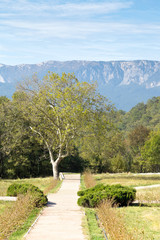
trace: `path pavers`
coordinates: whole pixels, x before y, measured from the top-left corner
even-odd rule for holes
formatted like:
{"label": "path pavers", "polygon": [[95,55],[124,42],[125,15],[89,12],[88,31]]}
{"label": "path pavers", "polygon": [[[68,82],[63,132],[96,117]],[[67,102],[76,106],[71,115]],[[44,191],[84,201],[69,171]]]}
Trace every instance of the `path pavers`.
{"label": "path pavers", "polygon": [[41,215],[31,230],[27,235],[25,239],[28,240],[84,240],[85,238],[82,231],[82,225],[81,227],[82,221],[83,213],[81,209],[77,204],[77,191],[79,190],[80,180],[80,174],[69,174],[65,176],[65,180],[64,180],[60,189],[56,194],[49,194],[48,197],[49,201],[47,207],[45,207]]}
{"label": "path pavers", "polygon": [[160,187],[160,184],[155,184],[154,185],[142,186],[138,186],[134,188],[136,189],[142,189],[155,188]]}
{"label": "path pavers", "polygon": [[4,196],[0,196],[0,201],[16,201],[17,199],[17,197]]}

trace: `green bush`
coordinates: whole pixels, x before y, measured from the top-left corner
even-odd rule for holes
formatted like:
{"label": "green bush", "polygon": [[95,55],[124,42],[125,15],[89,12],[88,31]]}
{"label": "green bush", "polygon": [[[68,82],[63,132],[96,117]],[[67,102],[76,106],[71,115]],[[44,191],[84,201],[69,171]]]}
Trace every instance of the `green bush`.
{"label": "green bush", "polygon": [[21,184],[13,183],[15,184],[11,184],[8,188],[7,192],[7,196],[12,196],[25,195],[26,193],[30,193],[31,195],[34,199],[35,205],[36,207],[40,207],[46,204],[48,200],[47,198],[39,188],[31,184]]}
{"label": "green bush", "polygon": [[136,194],[136,190],[130,187],[126,187],[119,185],[121,184],[113,185],[106,185],[100,184],[88,189],[83,191],[79,191],[77,195],[81,197],[78,199],[78,203],[80,206],[89,207],[96,207],[102,200],[107,199],[112,200],[113,202],[113,204],[118,204],[118,206],[126,206],[130,203],[134,201]]}

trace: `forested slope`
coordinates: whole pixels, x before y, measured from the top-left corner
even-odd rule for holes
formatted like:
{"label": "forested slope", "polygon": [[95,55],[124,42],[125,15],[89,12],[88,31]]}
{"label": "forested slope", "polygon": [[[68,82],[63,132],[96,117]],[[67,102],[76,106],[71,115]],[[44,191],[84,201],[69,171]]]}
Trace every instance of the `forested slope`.
{"label": "forested slope", "polygon": [[148,100],[146,104],[142,103],[137,104],[137,105],[130,110],[130,111],[125,114],[125,113],[120,111],[121,115],[121,121],[120,126],[119,124],[121,130],[125,130],[126,131],[130,130],[139,125],[142,125],[147,127],[150,129],[156,129],[160,128],[160,97],[153,97],[153,98]]}
{"label": "forested slope", "polygon": [[[101,108],[99,113],[94,118],[94,120],[88,129],[89,133],[90,134],[86,135],[86,129],[84,135],[80,136],[74,143],[68,157],[66,157],[59,167],[59,171],[67,171],[80,172],[87,168],[94,172],[160,172],[160,97],[154,97],[145,104],[143,103],[139,103],[128,112],[120,111],[117,110],[108,105],[108,113],[103,112]],[[52,175],[52,169],[46,147],[44,147],[43,143],[29,128],[29,122],[25,117],[24,112],[18,107],[19,103],[17,100],[18,95],[14,93],[12,100],[10,100],[5,97],[0,97],[0,178],[15,178],[34,177]],[[100,113],[105,116],[100,117]]]}

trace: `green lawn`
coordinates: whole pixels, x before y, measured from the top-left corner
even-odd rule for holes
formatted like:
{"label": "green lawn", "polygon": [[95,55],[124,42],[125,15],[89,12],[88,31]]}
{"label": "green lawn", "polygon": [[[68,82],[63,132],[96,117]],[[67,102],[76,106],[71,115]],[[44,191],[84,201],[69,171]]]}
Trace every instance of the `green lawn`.
{"label": "green lawn", "polygon": [[86,219],[85,226],[84,225],[82,226],[86,229],[84,231],[87,236],[89,240],[103,240],[105,239],[101,228],[99,226],[96,218],[94,209],[92,209],[86,208],[85,211],[85,215]]}
{"label": "green lawn", "polygon": [[8,187],[13,183],[29,183],[34,185],[40,188],[42,191],[50,185],[52,180],[53,180],[53,177],[46,177],[44,178],[36,178],[22,179],[10,180],[6,179],[8,180],[2,179],[0,181],[0,196],[5,196],[7,192]]}
{"label": "green lawn", "polygon": [[131,207],[119,208],[116,210],[119,211],[123,214],[126,226],[128,230],[128,231],[133,232],[136,237],[136,240],[142,240],[140,239],[149,240],[159,240],[160,238],[160,207],[139,207],[129,206]]}
{"label": "green lawn", "polygon": [[[62,182],[63,181],[53,181],[53,177],[48,177],[44,178],[36,178],[12,180],[0,180],[0,194],[1,196],[5,196],[7,192],[7,190],[10,184],[15,183],[29,183],[34,185],[38,187],[47,194],[49,192],[54,192],[58,190]],[[9,238],[9,240],[18,240],[22,239],[24,235],[27,231],[36,218],[39,213],[41,209],[42,208],[36,208],[34,209],[33,209],[29,216],[21,227],[19,228],[13,233],[11,235]],[[2,201],[0,201],[0,217],[1,219],[3,215],[3,211],[7,208],[8,208],[14,204],[14,202]]]}
{"label": "green lawn", "polygon": [[[136,195],[136,200],[143,201],[148,201],[149,204],[142,204],[138,206],[133,205],[131,206],[116,209],[121,212],[125,222],[126,227],[128,231],[132,232],[136,240],[160,240],[160,204],[152,204],[152,201],[160,201],[160,187],[150,189],[138,189]],[[128,174],[124,173],[122,174],[95,174],[94,177],[97,183],[112,184],[120,184],[126,186],[133,186],[131,187],[140,186],[144,186],[149,185],[160,184],[160,174],[145,175],[137,174]]]}
{"label": "green lawn", "polygon": [[24,239],[24,236],[33,223],[36,219],[41,210],[41,209],[36,208],[36,209],[33,210],[26,221],[24,223],[21,228],[14,232],[14,234],[13,232],[9,238],[9,240],[20,240]]}
{"label": "green lawn", "polygon": [[137,174],[131,174],[133,173],[126,174],[128,173],[123,173],[121,174],[94,174],[94,176],[96,180],[97,183],[112,184],[120,184],[126,186],[134,186],[132,187],[139,186],[143,186],[156,184],[160,184],[160,174],[145,175]]}
{"label": "green lawn", "polygon": [[136,199],[140,201],[146,201],[150,203],[153,203],[151,202],[155,201],[160,203],[160,187],[155,187],[157,188],[140,189],[137,189],[136,194]]}
{"label": "green lawn", "polygon": [[8,207],[12,206],[13,202],[7,201],[0,201],[0,214],[4,211],[6,207]]}

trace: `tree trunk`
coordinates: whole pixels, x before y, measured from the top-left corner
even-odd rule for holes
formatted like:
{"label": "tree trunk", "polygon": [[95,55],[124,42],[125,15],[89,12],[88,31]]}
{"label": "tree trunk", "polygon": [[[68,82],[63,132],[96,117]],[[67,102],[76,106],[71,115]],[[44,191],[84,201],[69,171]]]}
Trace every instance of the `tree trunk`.
{"label": "tree trunk", "polygon": [[53,174],[54,179],[59,179],[58,165],[57,162],[52,162],[52,166]]}

